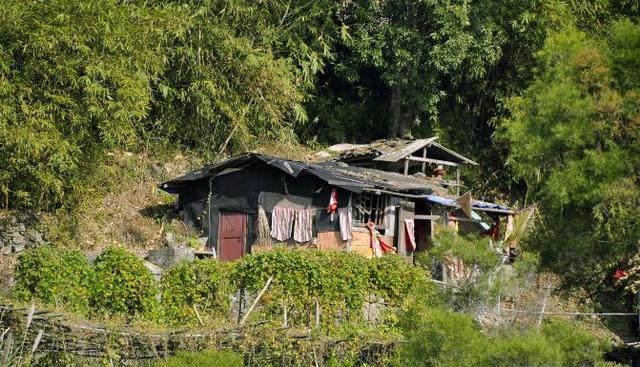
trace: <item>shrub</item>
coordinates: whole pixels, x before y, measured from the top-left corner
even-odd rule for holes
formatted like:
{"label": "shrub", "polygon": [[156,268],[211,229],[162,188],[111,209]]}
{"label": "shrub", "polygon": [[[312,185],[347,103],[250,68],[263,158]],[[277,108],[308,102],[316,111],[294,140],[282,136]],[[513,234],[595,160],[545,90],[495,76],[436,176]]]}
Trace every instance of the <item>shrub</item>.
{"label": "shrub", "polygon": [[109,247],[97,257],[94,265],[95,273],[95,280],[92,288],[92,306],[96,312],[104,312],[110,314],[151,316],[156,309],[157,303],[155,297],[157,293],[157,287],[152,275],[146,268],[141,260],[123,248]]}
{"label": "shrub", "polygon": [[544,324],[541,330],[542,333],[549,342],[559,347],[562,353],[562,366],[574,366],[593,365],[597,362],[602,361],[602,356],[612,345],[605,340],[596,337],[587,330],[575,323],[559,319],[554,319]]}
{"label": "shrub", "polygon": [[434,242],[435,245],[430,249],[429,253],[434,256],[437,260],[442,261],[450,255],[457,256],[466,264],[474,264],[485,270],[495,267],[500,263],[500,258],[488,244],[488,239],[475,235],[469,235],[463,236],[454,231],[448,229],[444,229],[438,233]]}
{"label": "shrub", "polygon": [[369,260],[369,279],[368,283],[369,292],[384,298],[387,302],[396,303],[401,302],[413,287],[427,282],[428,278],[427,273],[422,269],[415,267],[408,263],[402,256],[396,255],[389,255],[382,257]]}
{"label": "shrub", "polygon": [[228,351],[223,352],[213,351],[202,351],[197,353],[187,352],[180,352],[173,356],[158,362],[153,365],[156,367],[180,367],[187,366],[210,367],[243,367],[243,361],[241,356],[236,353]]}
{"label": "shrub", "polygon": [[558,366],[572,366],[563,363],[563,355],[561,350],[542,335],[530,331],[523,334],[510,333],[495,337],[489,348],[485,352],[479,365],[484,366],[508,367],[515,366],[547,366],[551,367]]}
{"label": "shrub", "polygon": [[50,246],[42,246],[34,250],[24,253],[19,258],[19,262],[16,268],[16,283],[13,293],[16,298],[23,301],[37,300],[46,304],[56,306],[64,306],[70,310],[85,313],[89,308],[89,286],[94,272],[81,251],[77,250],[63,249]]}
{"label": "shrub", "polygon": [[309,254],[318,263],[321,270],[319,289],[313,291],[319,300],[325,320],[333,320],[339,317],[343,317],[350,320],[355,320],[363,316],[362,307],[369,288],[368,263],[366,259],[361,256],[341,251],[333,251],[329,252],[313,252]]}
{"label": "shrub", "polygon": [[400,323],[406,342],[399,348],[397,365],[402,366],[475,366],[488,346],[487,340],[480,332],[478,327],[469,316],[455,313],[437,308],[430,308],[415,304],[404,313]]}
{"label": "shrub", "polygon": [[162,279],[162,298],[161,303],[166,321],[173,323],[187,323],[196,321],[194,305],[202,315],[223,316],[229,311],[231,290],[228,277],[229,265],[213,260],[197,260],[193,262],[183,261],[168,270]]}

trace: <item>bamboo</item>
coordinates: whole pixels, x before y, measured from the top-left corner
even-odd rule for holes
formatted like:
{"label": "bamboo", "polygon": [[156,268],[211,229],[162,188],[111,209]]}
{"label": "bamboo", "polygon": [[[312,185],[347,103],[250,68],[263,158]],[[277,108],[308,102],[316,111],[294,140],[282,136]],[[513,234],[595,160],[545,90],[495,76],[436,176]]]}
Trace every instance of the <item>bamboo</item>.
{"label": "bamboo", "polygon": [[244,324],[246,320],[257,304],[260,299],[266,291],[271,283],[273,279],[273,275],[267,281],[265,285],[259,293],[247,312],[242,319],[240,323],[242,325]]}

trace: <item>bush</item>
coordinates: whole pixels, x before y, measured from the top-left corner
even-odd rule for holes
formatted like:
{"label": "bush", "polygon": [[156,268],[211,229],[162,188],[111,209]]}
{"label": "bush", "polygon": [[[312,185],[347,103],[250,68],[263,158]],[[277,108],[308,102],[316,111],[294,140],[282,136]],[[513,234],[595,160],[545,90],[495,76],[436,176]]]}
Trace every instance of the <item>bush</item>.
{"label": "bush", "polygon": [[336,319],[357,320],[363,318],[362,309],[363,303],[368,296],[379,296],[391,303],[401,303],[414,285],[427,282],[427,273],[407,263],[399,256],[387,256],[377,259],[368,260],[358,255],[339,251],[327,252],[276,250],[245,257],[238,263],[233,277],[239,287],[243,287],[250,291],[258,291],[270,276],[274,277],[273,283],[263,298],[264,309],[273,317],[281,317],[283,313],[283,303],[286,303],[291,323],[306,321],[314,306],[314,299],[318,300],[323,317],[322,321],[332,322]]}
{"label": "bush", "polygon": [[89,287],[93,274],[93,270],[80,250],[63,249],[50,246],[42,246],[34,250],[24,253],[19,258],[19,262],[16,268],[16,283],[12,293],[18,300],[25,301],[36,300],[52,306],[63,306],[70,310],[85,313],[89,310]]}
{"label": "bush", "polygon": [[475,235],[469,235],[463,236],[454,231],[448,229],[444,229],[437,234],[434,243],[435,245],[428,252],[441,262],[451,255],[458,257],[466,264],[471,264],[476,265],[485,270],[495,267],[500,263],[500,258],[489,245],[487,237],[482,237]]}
{"label": "bush", "polygon": [[541,332],[550,343],[558,346],[562,354],[562,366],[574,366],[593,365],[597,362],[602,361],[602,357],[606,351],[611,347],[610,343],[603,339],[597,338],[587,330],[575,323],[559,319],[555,319],[548,322],[543,325]]}
{"label": "bush", "polygon": [[187,323],[197,321],[194,305],[202,315],[224,316],[228,313],[230,305],[230,294],[232,293],[227,275],[229,271],[229,265],[213,260],[197,260],[193,262],[180,262],[169,270],[162,278],[162,298],[161,303],[165,319],[171,323]]}
{"label": "bush", "polygon": [[370,259],[368,262],[369,272],[368,288],[369,292],[381,297],[391,303],[398,303],[402,301],[413,287],[427,282],[428,278],[427,273],[422,269],[415,267],[408,263],[404,257],[397,255],[388,255],[383,257]]}
{"label": "bush", "polygon": [[92,306],[96,312],[104,312],[110,314],[151,316],[156,309],[157,303],[155,297],[157,293],[157,287],[152,275],[146,268],[141,260],[134,255],[122,248],[110,247],[97,257],[94,265],[95,273],[95,280],[92,288]]}
{"label": "bush", "polygon": [[202,351],[198,353],[180,352],[173,356],[154,364],[155,367],[180,367],[187,366],[210,367],[243,367],[243,361],[241,356],[236,353],[228,351],[223,352],[213,351]]}
{"label": "bush", "polygon": [[488,347],[488,343],[471,317],[437,308],[426,307],[416,304],[403,314],[400,324],[406,341],[399,349],[397,365],[402,366],[476,366],[482,356],[482,352]]}

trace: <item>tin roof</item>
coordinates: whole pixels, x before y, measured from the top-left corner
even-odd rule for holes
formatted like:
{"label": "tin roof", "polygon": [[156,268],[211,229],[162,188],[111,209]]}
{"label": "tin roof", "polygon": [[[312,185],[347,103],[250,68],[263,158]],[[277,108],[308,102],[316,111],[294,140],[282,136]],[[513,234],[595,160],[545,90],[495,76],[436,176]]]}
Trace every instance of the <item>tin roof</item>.
{"label": "tin roof", "polygon": [[424,139],[387,139],[377,140],[368,144],[354,145],[342,144],[329,148],[339,152],[338,161],[349,162],[355,161],[370,160],[385,162],[397,162],[409,156],[419,152],[423,148],[427,147],[427,156],[430,158],[452,162],[461,165],[478,165],[474,161],[452,150],[447,148],[436,142],[437,136]]}
{"label": "tin roof", "polygon": [[298,177],[302,172],[306,172],[317,177],[331,185],[355,192],[361,192],[367,189],[380,189],[398,192],[417,192],[425,194],[445,189],[436,182],[424,177],[408,176],[396,173],[360,167],[353,167],[341,162],[308,163],[290,160],[254,153],[243,153],[222,162],[204,167],[163,183],[157,187],[168,192],[175,192],[175,188],[194,181],[213,176],[228,168],[240,168],[253,164],[261,162],[276,168],[293,177]]}

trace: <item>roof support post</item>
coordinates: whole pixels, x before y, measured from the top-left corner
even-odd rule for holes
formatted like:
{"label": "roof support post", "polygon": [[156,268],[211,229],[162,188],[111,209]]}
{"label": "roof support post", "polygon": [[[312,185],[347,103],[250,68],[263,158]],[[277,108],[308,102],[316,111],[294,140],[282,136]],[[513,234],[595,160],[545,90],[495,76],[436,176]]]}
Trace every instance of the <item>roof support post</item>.
{"label": "roof support post", "polygon": [[[426,161],[423,161],[422,164],[422,171],[426,176]],[[425,146],[423,149],[423,155],[422,153],[423,158],[427,159],[427,149]]]}
{"label": "roof support post", "polygon": [[459,196],[460,194],[460,185],[461,181],[460,176],[460,166],[456,167],[456,184],[457,182],[456,191],[456,195]]}
{"label": "roof support post", "polygon": [[405,158],[404,169],[404,175],[408,175],[409,173],[409,161],[410,163],[409,157],[407,157]]}

